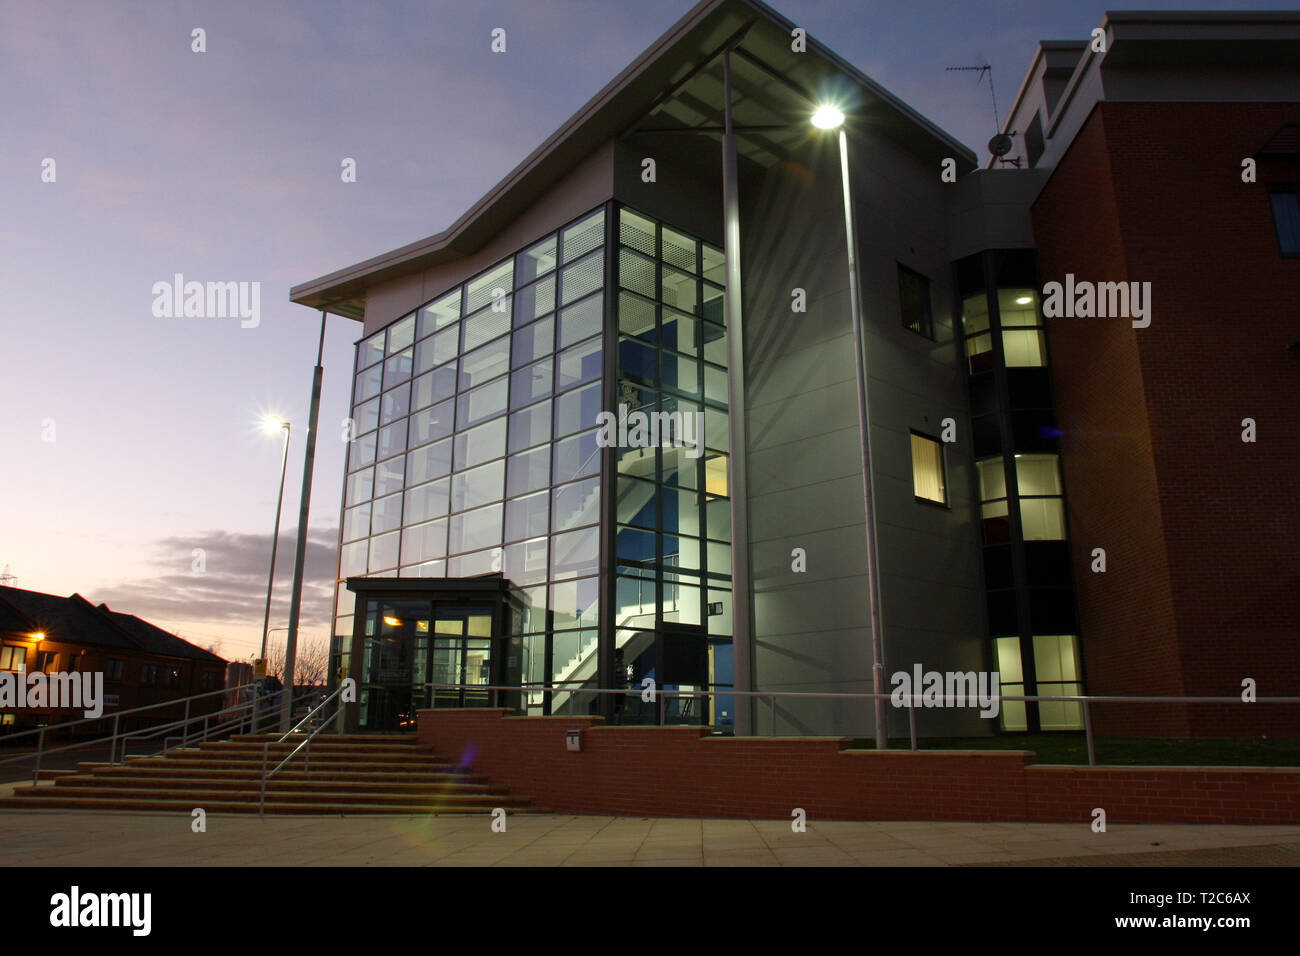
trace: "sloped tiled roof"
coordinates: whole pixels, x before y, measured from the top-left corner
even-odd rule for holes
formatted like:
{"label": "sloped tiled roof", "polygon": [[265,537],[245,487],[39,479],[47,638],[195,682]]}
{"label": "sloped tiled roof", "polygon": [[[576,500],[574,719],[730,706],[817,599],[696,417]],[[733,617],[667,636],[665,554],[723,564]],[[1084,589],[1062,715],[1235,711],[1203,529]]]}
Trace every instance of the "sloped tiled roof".
{"label": "sloped tiled roof", "polygon": [[0,630],[24,634],[42,630],[50,639],[122,650],[131,650],[225,665],[225,661],[220,657],[133,615],[114,611],[103,604],[95,606],[77,593],[66,597],[10,587],[0,587]]}
{"label": "sloped tiled roof", "polygon": [[224,665],[226,661],[214,654],[133,615],[113,611],[101,603],[97,609],[108,616],[119,626],[126,630],[149,651],[155,654],[188,658],[205,662]]}
{"label": "sloped tiled roof", "polygon": [[144,647],[87,602],[75,595],[67,597],[8,587],[0,587],[0,602],[19,612],[29,624],[20,629],[25,632],[43,631],[52,639],[120,649],[140,650]]}

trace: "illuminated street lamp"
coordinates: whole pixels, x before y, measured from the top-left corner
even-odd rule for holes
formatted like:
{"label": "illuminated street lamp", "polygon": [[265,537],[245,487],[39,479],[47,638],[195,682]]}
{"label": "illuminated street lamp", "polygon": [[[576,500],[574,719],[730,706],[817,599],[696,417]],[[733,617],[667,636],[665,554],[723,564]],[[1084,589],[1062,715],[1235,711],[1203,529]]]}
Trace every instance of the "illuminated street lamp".
{"label": "illuminated street lamp", "polygon": [[853,215],[847,139],[844,127],[845,116],[842,111],[829,103],[817,107],[811,118],[812,126],[824,130],[838,130],[847,250],[851,319],[854,337],[858,406],[867,544],[867,570],[872,639],[871,643],[873,687],[875,711],[876,749],[887,749],[883,692],[883,639],[878,577],[878,559],[873,488],[872,484],[865,348],[861,300],[857,263],[857,238]]}

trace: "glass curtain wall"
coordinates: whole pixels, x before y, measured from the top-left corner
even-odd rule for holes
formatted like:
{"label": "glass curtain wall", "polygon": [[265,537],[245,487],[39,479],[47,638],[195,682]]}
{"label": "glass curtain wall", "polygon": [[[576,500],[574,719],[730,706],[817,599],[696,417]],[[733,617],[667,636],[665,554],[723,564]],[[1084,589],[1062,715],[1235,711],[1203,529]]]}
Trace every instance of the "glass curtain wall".
{"label": "glass curtain wall", "polygon": [[[721,250],[625,207],[611,205],[581,217],[358,343],[342,520],[333,646],[335,675],[350,652],[354,633],[353,596],[342,583],[348,576],[460,578],[499,571],[521,591],[522,606],[509,615],[509,645],[499,660],[503,682],[523,687],[522,713],[597,713],[603,705],[580,688],[597,686],[600,660],[611,662],[616,685],[640,687],[643,679],[686,691],[732,687],[727,385]],[[615,348],[614,415],[662,413],[673,420],[667,447],[634,434],[612,451],[611,488],[602,489],[602,448],[598,443],[606,348]],[[735,718],[731,698],[667,700],[667,720],[729,727]],[[607,703],[614,721],[657,721],[657,708],[634,695]],[[602,500],[614,495],[613,574],[601,579]],[[610,602],[612,633],[599,636],[601,599]],[[606,215],[615,216],[616,248],[605,249]],[[607,268],[618,289],[605,291]],[[377,637],[361,622],[361,639]]]}
{"label": "glass curtain wall", "polygon": [[[1082,671],[1077,634],[1061,632],[1074,629],[1075,619],[1067,540],[1067,528],[1055,420],[1047,377],[1048,355],[1037,290],[1014,283],[989,293],[981,290],[962,299],[962,322],[975,417],[976,451],[986,584],[993,654],[1005,694],[1072,695],[1082,693]],[[1007,702],[1001,712],[1001,728],[1008,731],[1078,729],[1083,725],[1080,705],[1064,702],[1046,702],[1030,708],[1023,702]],[[1011,447],[1005,447],[998,430],[998,419],[1006,418]],[[1016,549],[1023,553],[1025,572],[1019,581],[1014,569]],[[997,394],[997,376],[1005,376],[1006,407]],[[1018,502],[1018,516],[1011,512],[1011,501]],[[998,322],[991,320],[995,302]]]}
{"label": "glass curtain wall", "polygon": [[[354,636],[353,596],[342,583],[348,576],[463,577],[499,572],[521,589],[526,607],[513,615],[506,676],[522,684],[595,674],[601,488],[596,433],[604,344],[605,209],[601,208],[556,231],[360,341],[357,351],[336,590],[332,673],[339,675]],[[526,696],[531,712],[541,712],[542,694]]]}
{"label": "glass curtain wall", "polygon": [[[639,687],[649,678],[660,688],[685,691],[732,687],[730,528],[726,346],[723,303],[724,259],[720,250],[624,206],[619,211],[617,260],[617,414],[633,427],[638,413],[651,421],[681,423],[683,442],[666,442],[662,432],[637,443],[629,426],[628,441],[617,449],[613,669],[617,685]],[[724,729],[735,723],[732,698],[666,698],[663,705],[668,722],[705,723]],[[656,706],[632,696],[619,700],[615,719],[630,722],[657,722]]]}

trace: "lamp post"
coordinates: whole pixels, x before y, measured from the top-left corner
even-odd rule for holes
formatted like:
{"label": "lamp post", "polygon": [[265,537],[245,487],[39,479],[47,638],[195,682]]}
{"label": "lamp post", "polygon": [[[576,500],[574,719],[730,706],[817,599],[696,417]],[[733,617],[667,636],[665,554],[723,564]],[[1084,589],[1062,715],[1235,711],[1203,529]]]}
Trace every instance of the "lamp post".
{"label": "lamp post", "polygon": [[268,417],[263,424],[264,430],[283,430],[284,437],[281,474],[274,527],[264,620],[264,627],[259,660],[265,660],[267,651],[268,633],[277,548],[287,462],[287,457],[291,431],[291,423],[274,417]]}
{"label": "lamp post", "polygon": [[[267,651],[269,621],[272,599],[273,587],[285,478],[287,466],[287,457],[291,432],[291,423],[274,416],[268,416],[263,422],[263,427],[267,432],[284,431],[284,437],[281,474],[273,535],[264,619],[264,627],[259,660],[265,663]],[[250,732],[257,733],[256,721]]]}
{"label": "lamp post", "polygon": [[854,337],[858,408],[864,493],[864,504],[867,544],[867,570],[872,640],[872,669],[875,715],[876,746],[878,750],[888,749],[883,692],[883,642],[878,573],[878,559],[872,478],[864,333],[857,261],[857,236],[853,214],[847,138],[844,128],[844,114],[833,106],[824,104],[814,112],[811,121],[813,126],[825,130],[837,130],[840,159],[846,235],[851,317]]}
{"label": "lamp post", "polygon": [[280,721],[281,733],[287,733],[290,728],[296,656],[307,539],[307,531],[323,372],[323,351],[327,313],[322,309],[317,361],[314,369],[305,452],[297,535],[294,577],[292,587],[289,625],[286,643],[284,687]]}

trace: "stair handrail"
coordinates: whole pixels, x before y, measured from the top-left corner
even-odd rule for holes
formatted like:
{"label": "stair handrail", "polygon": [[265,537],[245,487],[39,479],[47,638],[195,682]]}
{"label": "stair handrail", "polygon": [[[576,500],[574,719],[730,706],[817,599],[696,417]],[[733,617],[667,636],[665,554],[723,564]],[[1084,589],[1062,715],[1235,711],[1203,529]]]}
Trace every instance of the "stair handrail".
{"label": "stair handrail", "polygon": [[[165,737],[163,749],[150,756],[156,756],[167,752],[174,747],[169,741],[176,740],[180,742],[176,746],[186,746],[192,737],[198,738],[202,734],[201,740],[207,740],[206,727],[203,731],[185,732],[181,734]],[[143,728],[122,735],[123,742],[135,735],[144,740],[157,735],[163,731],[173,728],[182,722],[175,722],[157,727]],[[196,721],[202,717],[207,718],[242,709],[244,705],[240,704],[206,715],[200,715],[183,722],[187,725]],[[316,696],[316,691],[309,690],[293,700],[291,706],[295,708]]]}
{"label": "stair handrail", "polygon": [[[307,747],[306,761],[304,769],[309,769],[311,741],[333,722],[337,725],[342,713],[341,706],[336,708],[334,715],[319,725],[268,773],[267,766],[271,741],[264,742],[259,802],[259,816],[263,816],[267,782],[303,749]],[[278,745],[291,735],[321,709],[325,707],[354,685],[351,680],[344,680],[340,686],[292,728],[273,742]]]}
{"label": "stair handrail", "polygon": [[[144,728],[144,730],[155,731],[211,718],[213,714],[189,716],[191,703],[195,700],[220,694],[229,694],[257,688],[255,683],[249,683],[141,706],[111,714],[113,733],[89,740],[75,741],[64,746],[49,749],[45,747],[46,734],[86,723],[99,723],[110,719],[110,715],[73,720],[6,735],[2,739],[7,742],[19,737],[37,734],[37,747],[35,753],[24,753],[0,759],[0,765],[34,758],[33,783],[39,782],[41,767],[45,755],[78,749],[90,748],[111,741],[109,764],[116,762],[118,740],[124,740],[138,734],[140,730],[123,735],[118,729],[121,717],[161,707],[168,707],[184,704],[187,717],[158,727]],[[237,704],[232,708],[223,708],[215,713],[256,707],[260,700],[255,696],[245,702]]]}

